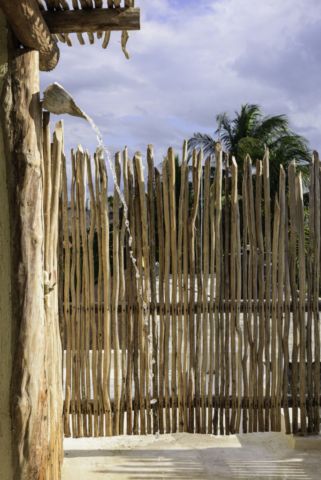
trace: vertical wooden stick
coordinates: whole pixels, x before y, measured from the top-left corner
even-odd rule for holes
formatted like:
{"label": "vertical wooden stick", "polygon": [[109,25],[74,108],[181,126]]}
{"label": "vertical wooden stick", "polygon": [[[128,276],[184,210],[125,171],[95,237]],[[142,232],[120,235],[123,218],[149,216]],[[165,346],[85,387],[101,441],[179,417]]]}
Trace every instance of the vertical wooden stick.
{"label": "vertical wooden stick", "polygon": [[258,290],[259,312],[258,341],[258,348],[257,352],[258,364],[258,374],[257,378],[258,386],[258,429],[260,432],[264,432],[264,392],[263,388],[264,376],[264,364],[263,360],[265,336],[264,295],[265,289],[264,266],[264,245],[262,223],[262,192],[263,170],[263,166],[261,161],[256,161],[256,187],[255,202],[256,204],[255,213],[257,236],[258,258]]}
{"label": "vertical wooden stick", "polygon": [[271,327],[270,314],[271,284],[271,265],[272,261],[271,244],[271,219],[270,196],[270,185],[269,162],[269,151],[266,150],[263,161],[263,172],[264,194],[264,224],[265,258],[266,269],[265,274],[266,281],[265,282],[265,341],[264,343],[265,355],[265,418],[264,427],[265,431],[269,431],[270,427],[270,406],[271,384],[270,343],[270,339],[271,335],[270,328]]}
{"label": "vertical wooden stick", "polygon": [[170,383],[169,374],[170,369],[169,354],[170,322],[170,247],[170,226],[169,203],[168,176],[168,158],[163,161],[162,175],[164,208],[165,230],[165,252],[164,261],[165,303],[165,322],[164,337],[165,341],[164,360],[164,367],[165,373],[164,377],[165,387],[165,406],[166,428],[166,433],[171,433],[170,406],[170,392],[169,381]]}
{"label": "vertical wooden stick", "polygon": [[215,186],[215,258],[216,262],[215,269],[215,370],[215,383],[214,388],[215,394],[214,417],[214,434],[218,435],[218,421],[220,393],[220,370],[221,366],[220,359],[220,319],[221,297],[221,264],[222,254],[221,233],[222,211],[222,156],[221,152],[217,152],[216,159]]}
{"label": "vertical wooden stick", "polygon": [[[126,398],[127,361],[127,327],[129,319],[126,310],[126,272],[125,268],[126,264],[126,249],[125,244],[126,232],[124,208],[122,208],[122,212],[121,227],[119,241],[119,270],[120,274],[119,295],[120,312],[119,315],[119,332],[121,352],[121,374],[120,397],[119,429],[119,434],[122,435],[125,433],[125,420]],[[125,149],[120,160],[122,163],[123,184],[124,190],[124,197],[128,196],[127,158],[127,149]]]}
{"label": "vertical wooden stick", "polygon": [[202,333],[203,339],[202,351],[201,380],[201,433],[207,433],[207,424],[206,420],[207,406],[206,404],[208,399],[207,390],[208,383],[207,382],[207,372],[209,371],[208,346],[209,338],[208,340],[209,324],[208,306],[209,288],[208,290],[210,261],[209,248],[209,237],[210,207],[210,158],[206,159],[204,174],[204,213],[203,248],[204,269],[203,270],[203,283],[202,300],[203,306],[202,310],[203,324],[203,329]]}
{"label": "vertical wooden stick", "polygon": [[110,316],[111,294],[110,261],[109,250],[109,216],[108,193],[108,183],[106,167],[103,159],[99,159],[99,163],[101,187],[100,195],[101,213],[101,224],[102,260],[103,282],[103,323],[104,329],[103,346],[104,350],[103,355],[103,400],[105,416],[105,431],[107,436],[111,436],[113,433],[112,412],[111,408],[110,387],[111,355],[111,320]]}
{"label": "vertical wooden stick", "polygon": [[[120,221],[119,217],[120,201],[116,188],[114,185],[113,210],[113,264],[112,287],[112,304],[111,319],[113,335],[113,356],[114,360],[113,364],[114,372],[114,407],[113,430],[114,435],[119,435],[120,405],[121,396],[119,375],[120,371],[119,356],[119,319],[118,314],[119,292],[120,277],[119,260],[119,227]],[[121,157],[119,151],[115,157],[115,169],[118,185],[120,182],[121,168],[120,161]]]}
{"label": "vertical wooden stick", "polygon": [[243,402],[242,429],[243,433],[248,433],[248,410],[249,396],[248,373],[248,346],[249,342],[248,321],[249,302],[248,295],[248,220],[248,216],[247,212],[248,206],[246,191],[247,187],[247,173],[246,162],[243,169],[242,192],[242,203],[243,237],[242,268],[242,280],[243,282],[242,295],[244,307],[243,310],[243,339],[244,347],[242,360],[243,382],[243,394],[244,398]]}
{"label": "vertical wooden stick", "polygon": [[[69,418],[70,418],[70,404],[72,387],[71,383],[72,371],[72,351],[71,347],[72,331],[70,305],[70,246],[68,218],[68,191],[66,165],[66,160],[64,155],[62,161],[62,197],[63,201],[62,214],[63,238],[64,258],[64,297],[63,299],[65,327],[66,331],[66,359],[65,366],[66,370],[65,387],[65,403],[64,434],[68,437],[71,435]],[[67,396],[69,401],[67,403]]]}
{"label": "vertical wooden stick", "polygon": [[100,173],[100,167],[99,152],[97,152],[94,157],[95,163],[95,179],[96,201],[96,210],[97,232],[98,256],[99,260],[98,265],[97,299],[97,336],[98,352],[97,375],[97,386],[99,394],[99,436],[104,436],[105,430],[105,409],[103,393],[103,346],[104,342],[103,317],[103,279],[102,240],[102,217],[103,205],[101,201],[101,187],[102,185]]}
{"label": "vertical wooden stick", "polygon": [[290,282],[291,296],[293,308],[292,335],[293,346],[292,349],[292,370],[291,389],[293,406],[292,407],[292,429],[293,433],[298,433],[298,356],[299,352],[298,339],[298,328],[299,324],[298,313],[298,296],[297,277],[296,273],[297,269],[297,233],[296,210],[296,190],[295,179],[296,175],[295,168],[295,162],[291,162],[288,172],[289,180],[289,205],[290,227],[289,256],[289,266]]}
{"label": "vertical wooden stick", "polygon": [[153,433],[157,433],[159,430],[158,383],[158,347],[159,323],[157,319],[156,302],[157,304],[156,275],[156,230],[155,203],[156,199],[155,192],[155,177],[154,154],[152,145],[149,145],[147,151],[148,173],[148,213],[150,232],[150,276],[151,298],[152,340],[153,338],[152,345],[152,400],[153,422]]}
{"label": "vertical wooden stick", "polygon": [[280,167],[279,188],[280,223],[279,234],[279,242],[278,249],[279,247],[278,260],[278,274],[277,285],[278,289],[277,324],[277,373],[276,396],[276,430],[281,432],[281,403],[282,395],[283,373],[283,347],[282,342],[283,338],[284,308],[285,273],[285,228],[286,214],[285,207],[286,209],[285,200],[285,173],[283,167]]}
{"label": "vertical wooden stick", "polygon": [[[215,242],[216,238],[215,225],[215,183],[213,182],[210,186],[210,248],[210,288],[209,327],[210,331],[209,344],[209,369],[208,392],[208,434],[213,433],[213,392],[215,369],[215,352],[214,348],[215,346],[214,327],[215,329],[214,320],[214,307],[215,285]],[[211,163],[210,165],[210,176],[211,174]]]}
{"label": "vertical wooden stick", "polygon": [[164,312],[164,270],[165,264],[164,251],[164,212],[163,205],[162,188],[160,174],[157,169],[155,173],[156,187],[156,197],[157,219],[158,248],[159,256],[159,261],[158,290],[160,310],[160,328],[159,351],[159,384],[158,388],[159,396],[159,429],[160,433],[164,433],[164,371],[165,357],[164,359],[165,351],[165,324],[166,318]]}
{"label": "vertical wooden stick", "polygon": [[[184,409],[186,390],[184,362],[183,354],[186,350],[184,332],[185,334],[185,321],[186,315],[184,307],[184,283],[183,276],[184,240],[184,219],[183,221],[186,190],[186,181],[187,167],[186,163],[187,155],[187,143],[185,140],[183,147],[183,154],[182,163],[180,167],[180,179],[181,179],[179,200],[178,217],[178,229],[177,252],[177,264],[178,286],[178,330],[177,353],[178,388],[179,425],[179,432],[184,432]],[[183,317],[184,319],[184,327],[183,324]]]}
{"label": "vertical wooden stick", "polygon": [[175,155],[173,150],[171,147],[168,151],[168,179],[169,197],[170,219],[170,226],[171,274],[171,323],[172,350],[171,354],[171,384],[172,416],[172,424],[171,431],[176,434],[177,428],[177,311],[177,242],[176,213],[176,200],[175,196],[176,192],[176,176]]}
{"label": "vertical wooden stick", "polygon": [[229,436],[230,412],[229,398],[230,394],[230,379],[231,375],[230,368],[230,337],[231,333],[230,324],[231,319],[229,310],[230,296],[230,265],[231,249],[230,226],[230,212],[231,208],[230,201],[230,173],[229,156],[225,154],[224,197],[225,195],[224,216],[224,231],[223,235],[224,241],[224,265],[223,269],[224,275],[224,281],[223,285],[224,293],[224,300],[225,308],[223,308],[222,339],[221,347],[222,363],[225,367],[221,369],[222,379],[222,403],[225,411],[221,408],[220,427],[221,432]]}
{"label": "vertical wooden stick", "polygon": [[305,312],[306,290],[306,262],[305,258],[304,231],[304,215],[303,192],[301,173],[295,180],[297,206],[296,210],[297,218],[297,226],[299,245],[298,255],[299,271],[300,272],[299,279],[299,327],[300,349],[300,364],[299,368],[300,388],[300,401],[301,423],[301,433],[305,435],[307,431],[306,418],[306,406],[305,402],[306,392],[306,370],[305,366],[306,350],[306,325]]}
{"label": "vertical wooden stick", "polygon": [[96,209],[96,201],[91,164],[91,157],[86,155],[87,176],[88,180],[88,186],[90,201],[90,225],[88,239],[89,263],[89,305],[91,334],[91,360],[93,395],[93,406],[94,426],[93,433],[95,437],[99,437],[99,399],[100,393],[98,387],[98,373],[97,369],[98,365],[97,334],[97,322],[95,296],[95,270],[94,247],[96,227],[96,220],[97,216]]}
{"label": "vertical wooden stick", "polygon": [[278,259],[280,218],[280,209],[277,197],[275,201],[274,212],[273,232],[272,255],[272,317],[271,340],[271,362],[272,374],[271,397],[271,430],[276,432],[277,426],[276,419],[277,399],[277,323],[277,299]]}
{"label": "vertical wooden stick", "polygon": [[[151,363],[152,347],[152,342],[150,334],[150,318],[149,313],[150,291],[150,259],[148,228],[148,221],[146,200],[145,187],[142,163],[142,158],[140,154],[136,154],[134,158],[140,205],[142,240],[142,248],[144,264],[144,279],[143,300],[144,304],[141,309],[142,317],[142,329],[144,348],[144,369],[145,379],[144,381],[146,385],[145,390],[146,398],[147,420],[147,433],[151,433],[151,381],[152,367]],[[145,403],[145,398],[143,400]]]}
{"label": "vertical wooden stick", "polygon": [[306,271],[305,248],[304,218],[303,188],[301,175],[300,173],[296,180],[296,196],[297,206],[296,210],[297,218],[298,246],[299,280],[299,336],[300,342],[299,346],[300,356],[299,372],[300,386],[300,401],[301,423],[301,433],[305,435],[307,431],[306,418],[306,360],[306,316],[305,312],[306,290]]}
{"label": "vertical wooden stick", "polygon": [[314,433],[320,433],[320,318],[318,301],[319,303],[320,279],[320,222],[320,183],[321,179],[320,172],[320,162],[318,153],[314,152],[313,156],[314,176],[315,187],[314,188],[314,257],[314,262],[313,266],[314,270],[313,275],[313,305],[314,327],[314,366],[315,364],[314,373]]}
{"label": "vertical wooden stick", "polygon": [[[185,177],[182,173],[181,180],[184,184],[185,193],[183,203],[183,213],[182,217],[183,225],[183,290],[183,300],[184,304],[183,309],[184,314],[183,317],[184,324],[183,329],[183,340],[184,344],[183,357],[183,384],[184,406],[184,433],[189,431],[188,413],[189,401],[189,386],[188,382],[189,378],[189,364],[190,360],[189,353],[189,320],[190,316],[189,307],[189,253],[188,245],[189,246],[188,222],[189,214],[189,199],[190,193],[189,186],[188,169],[186,165]],[[185,144],[183,157],[187,160],[187,153],[186,149],[187,145]]]}
{"label": "vertical wooden stick", "polygon": [[195,300],[195,227],[199,201],[200,192],[201,170],[201,157],[197,156],[196,151],[193,152],[193,181],[194,193],[193,204],[189,226],[189,237],[190,243],[189,247],[190,261],[190,363],[189,386],[189,406],[190,410],[189,427],[190,434],[194,432],[194,400],[193,396],[195,384],[195,375],[197,359],[196,360],[195,329],[195,316],[194,312]]}

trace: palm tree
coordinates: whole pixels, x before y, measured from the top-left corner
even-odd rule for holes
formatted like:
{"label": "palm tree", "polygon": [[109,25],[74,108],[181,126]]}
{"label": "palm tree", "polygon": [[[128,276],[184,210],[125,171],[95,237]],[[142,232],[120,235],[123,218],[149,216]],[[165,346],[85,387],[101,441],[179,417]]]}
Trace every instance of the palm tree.
{"label": "palm tree", "polygon": [[292,160],[296,160],[299,168],[303,173],[306,178],[308,174],[308,165],[310,162],[310,153],[306,139],[292,131],[289,126],[289,122],[286,115],[264,116],[260,106],[253,104],[246,104],[241,107],[240,112],[235,112],[235,118],[231,119],[226,113],[222,113],[216,116],[217,128],[216,133],[217,140],[207,134],[197,133],[189,140],[189,149],[190,153],[194,148],[203,148],[204,155],[207,156],[215,153],[215,145],[219,140],[225,149],[236,158],[241,173],[245,157],[248,153],[254,161],[263,157],[266,146],[270,151],[270,165],[271,193],[276,193],[278,188],[279,168],[281,164],[286,168]]}

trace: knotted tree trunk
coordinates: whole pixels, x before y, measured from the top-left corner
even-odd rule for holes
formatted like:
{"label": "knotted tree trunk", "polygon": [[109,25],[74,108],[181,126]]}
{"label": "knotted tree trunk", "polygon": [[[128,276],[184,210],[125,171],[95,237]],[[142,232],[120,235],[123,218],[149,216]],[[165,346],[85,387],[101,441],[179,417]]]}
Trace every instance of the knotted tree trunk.
{"label": "knotted tree trunk", "polygon": [[[1,124],[4,141],[4,151],[0,159],[0,167],[6,174],[6,197],[9,215],[5,218],[5,205],[1,204],[1,221],[6,220],[4,227],[8,235],[8,239],[0,240],[6,250],[2,254],[6,261],[6,278],[0,274],[1,286],[7,297],[7,312],[8,334],[12,339],[12,354],[8,350],[6,374],[10,377],[9,371],[12,371],[10,400],[11,414],[11,445],[14,473],[7,479],[24,480],[58,480],[60,476],[61,448],[61,428],[62,414],[60,410],[62,403],[58,383],[50,384],[53,369],[58,366],[58,375],[61,363],[58,332],[53,338],[48,338],[48,333],[58,331],[52,322],[58,321],[53,311],[56,310],[57,296],[45,301],[44,273],[45,269],[44,246],[42,135],[42,114],[39,90],[39,54],[35,51],[27,51],[17,48],[13,43],[8,50],[9,55],[2,92],[1,110]],[[48,416],[56,406],[54,422]],[[45,302],[49,311],[48,318],[45,313]],[[5,180],[1,177],[1,189]],[[1,325],[1,335],[5,326]],[[2,349],[0,355],[0,364],[2,360]],[[0,305],[2,309],[2,291]],[[7,430],[10,422],[7,418]]]}
{"label": "knotted tree trunk", "polygon": [[[9,200],[9,194],[7,186],[7,175],[5,150],[2,129],[0,129],[0,241],[0,478],[4,480],[8,480],[13,478],[13,473],[11,461],[12,453],[10,403],[10,388],[12,357],[13,357],[12,348],[13,327],[12,322],[11,286],[10,282],[11,274],[11,260]],[[2,91],[6,74],[8,62],[7,31],[4,16],[0,13],[0,96]]]}

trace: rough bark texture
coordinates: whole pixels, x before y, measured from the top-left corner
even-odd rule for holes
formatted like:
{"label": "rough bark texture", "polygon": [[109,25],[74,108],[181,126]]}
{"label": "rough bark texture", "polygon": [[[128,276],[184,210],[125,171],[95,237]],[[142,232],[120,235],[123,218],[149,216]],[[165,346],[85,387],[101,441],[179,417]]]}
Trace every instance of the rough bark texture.
{"label": "rough bark texture", "polygon": [[54,69],[59,60],[59,49],[55,40],[52,36],[41,14],[37,0],[0,0],[0,8],[2,8],[17,38],[24,47],[40,51],[40,69],[46,71]]}
{"label": "rough bark texture", "polygon": [[11,231],[11,241],[13,253],[13,267],[12,286],[14,294],[13,303],[13,319],[16,325],[16,341],[12,374],[11,399],[13,430],[13,449],[15,473],[15,479],[45,479],[47,451],[44,447],[47,443],[47,423],[46,419],[47,399],[45,368],[45,350],[46,346],[43,280],[43,230],[41,158],[41,116],[39,97],[39,80],[38,53],[33,51],[16,56],[10,63],[3,104],[6,116],[4,125],[7,144],[8,173],[10,177],[9,185],[13,195],[10,215],[12,220]]}
{"label": "rough bark texture", "polygon": [[136,8],[124,9],[117,9],[105,8],[107,9],[77,10],[70,10],[50,12],[51,11],[43,12],[44,19],[49,28],[51,33],[59,34],[60,33],[78,33],[104,31],[125,30],[140,30],[140,9]]}
{"label": "rough bark texture", "polygon": [[[45,306],[46,328],[46,370],[48,385],[48,397],[49,459],[46,480],[58,480],[60,476],[61,465],[63,457],[63,450],[62,441],[63,437],[62,422],[63,403],[62,380],[62,353],[59,326],[58,303],[58,260],[57,256],[58,244],[58,224],[59,202],[63,139],[62,123],[60,121],[55,128],[52,156],[50,152],[50,144],[44,150],[44,162],[50,165],[49,154],[51,158],[51,168],[43,168],[43,174],[46,195],[44,197],[45,211],[49,213],[45,218],[45,230],[46,234],[45,251]],[[45,138],[47,132],[45,127]]]}
{"label": "rough bark texture", "polygon": [[[12,327],[11,286],[8,280],[11,276],[11,266],[10,259],[11,255],[10,240],[10,228],[9,205],[7,182],[5,154],[2,131],[0,128],[0,241],[0,478],[3,480],[12,480],[13,474],[11,459],[12,454],[11,449],[11,429],[10,406],[10,388],[12,357]],[[2,91],[4,79],[6,73],[8,60],[7,41],[7,31],[4,18],[0,10],[0,96]]]}
{"label": "rough bark texture", "polygon": [[[10,234],[11,252],[12,324],[14,343],[14,359],[12,365],[11,395],[13,475],[14,480],[59,480],[60,468],[51,468],[50,463],[60,461],[61,451],[60,431],[53,423],[51,431],[48,416],[51,410],[48,399],[52,402],[57,394],[55,388],[48,381],[48,372],[61,362],[60,358],[49,358],[47,353],[56,349],[48,348],[48,332],[52,331],[45,316],[44,285],[44,233],[43,208],[42,143],[42,117],[39,93],[39,53],[34,51],[26,52],[12,48],[1,104],[1,123],[4,135],[10,221]],[[58,444],[59,455],[50,455],[50,446],[55,450]],[[50,339],[51,345],[59,341],[59,338]],[[48,396],[48,384],[51,391]]]}

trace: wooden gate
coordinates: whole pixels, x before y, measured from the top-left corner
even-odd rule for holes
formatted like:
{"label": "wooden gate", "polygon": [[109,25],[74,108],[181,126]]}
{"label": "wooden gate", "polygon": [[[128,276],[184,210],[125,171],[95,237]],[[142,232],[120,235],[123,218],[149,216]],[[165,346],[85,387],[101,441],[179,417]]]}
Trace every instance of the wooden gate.
{"label": "wooden gate", "polygon": [[[131,245],[121,201],[112,183],[108,185],[107,165],[97,156],[93,159],[81,149],[71,155],[72,173],[68,181],[64,164],[61,210],[60,292],[63,342],[64,346],[65,435],[82,436],[184,432],[224,434],[241,432],[280,431],[283,418],[286,432],[320,432],[320,335],[319,322],[320,300],[320,163],[315,153],[311,167],[309,192],[305,193],[301,176],[292,162],[287,175],[281,166],[277,199],[270,199],[269,154],[255,165],[247,158],[241,173],[235,161],[218,150],[215,158],[203,160],[201,152],[195,152],[189,162],[185,143],[181,162],[170,148],[161,166],[155,169],[152,146],[148,148],[145,176],[140,153],[130,161],[126,150],[115,157],[115,167],[128,207],[129,226],[133,240]],[[135,267],[130,257],[131,249],[137,262]]]}

